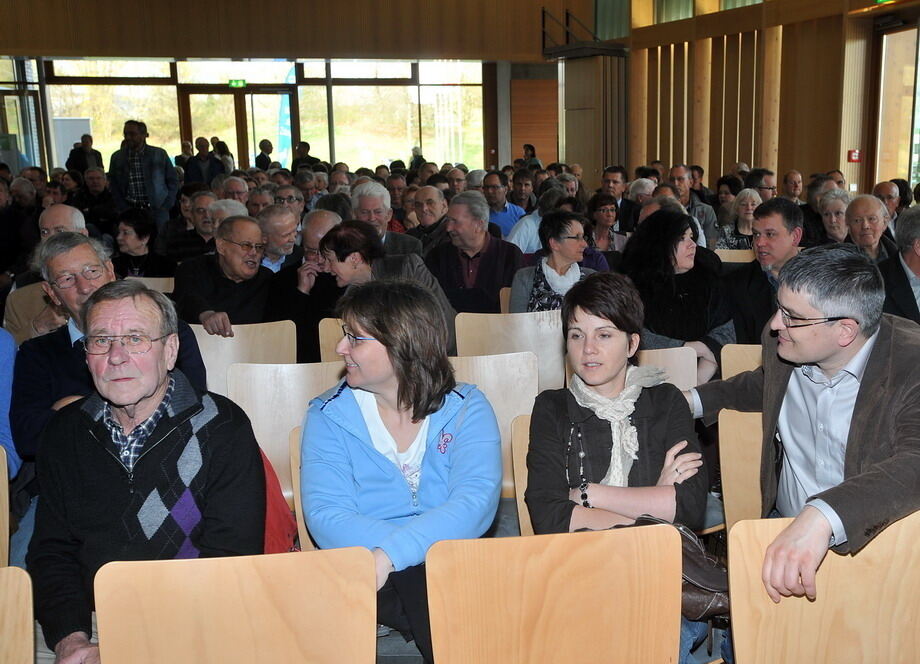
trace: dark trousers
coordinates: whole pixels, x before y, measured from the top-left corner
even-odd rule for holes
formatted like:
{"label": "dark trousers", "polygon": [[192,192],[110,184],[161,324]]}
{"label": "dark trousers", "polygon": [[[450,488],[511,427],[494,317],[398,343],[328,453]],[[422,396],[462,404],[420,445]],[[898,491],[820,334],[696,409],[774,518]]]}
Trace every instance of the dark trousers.
{"label": "dark trousers", "polygon": [[379,623],[398,630],[407,641],[413,639],[425,661],[432,664],[433,658],[428,608],[426,576],[424,563],[390,574],[386,583],[377,593],[377,619]]}

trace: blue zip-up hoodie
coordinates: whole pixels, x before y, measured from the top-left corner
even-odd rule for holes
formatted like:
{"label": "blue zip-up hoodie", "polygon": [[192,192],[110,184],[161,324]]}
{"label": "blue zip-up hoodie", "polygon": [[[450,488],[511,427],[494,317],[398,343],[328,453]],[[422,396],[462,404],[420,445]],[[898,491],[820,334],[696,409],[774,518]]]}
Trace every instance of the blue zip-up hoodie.
{"label": "blue zip-up hoodie", "polygon": [[321,548],[358,546],[383,549],[397,571],[422,563],[430,546],[439,540],[481,537],[493,521],[500,496],[502,471],[500,434],[494,413],[486,398],[474,385],[458,384],[446,397],[440,410],[430,416],[428,435],[417,494],[413,494],[397,466],[376,450],[351,389],[344,381],[310,402],[303,433],[301,487],[304,514],[310,533]]}

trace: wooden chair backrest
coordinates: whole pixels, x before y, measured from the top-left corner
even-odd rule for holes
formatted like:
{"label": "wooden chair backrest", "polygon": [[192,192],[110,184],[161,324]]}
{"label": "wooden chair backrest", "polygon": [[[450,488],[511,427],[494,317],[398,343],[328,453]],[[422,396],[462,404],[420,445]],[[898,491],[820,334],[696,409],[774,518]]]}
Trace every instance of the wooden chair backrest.
{"label": "wooden chair backrest", "polygon": [[518,415],[512,422],[511,428],[512,438],[512,458],[515,492],[520,532],[522,536],[534,535],[533,527],[524,498],[527,485],[528,471],[526,460],[529,444],[530,415]]}
{"label": "wooden chair backrest", "polygon": [[9,293],[5,304],[3,326],[13,337],[18,346],[33,336],[32,321],[46,307],[45,294],[41,283],[33,283],[17,289]]}
{"label": "wooden chair backrest", "polygon": [[765,549],[793,519],[769,519],[738,522],[729,534],[729,578],[731,593],[731,615],[735,655],[738,662],[761,664],[780,662],[807,662],[816,664],[846,662],[916,662],[920,656],[920,605],[920,553],[920,512],[916,512],[886,528],[855,555],[827,554],[817,572],[815,601],[797,597],[783,598],[779,604],[773,604],[760,581]]}
{"label": "wooden chair backrest", "polygon": [[428,594],[434,657],[439,664],[509,662],[562,662],[570,660],[575,652],[582,661],[661,662],[676,660],[679,639],[681,568],[681,545],[678,533],[670,526],[660,525],[607,531],[471,540],[443,540],[430,547],[426,560]]}
{"label": "wooden chair backrest", "polygon": [[510,307],[511,287],[502,287],[499,292],[500,312],[504,314],[510,313]]}
{"label": "wooden chair backrest", "polygon": [[263,363],[292,364],[296,362],[296,327],[292,321],[280,321],[275,322],[245,325],[233,325],[234,336],[226,338],[216,335],[209,335],[201,325],[191,325],[197,340],[207,371],[208,389],[213,392],[228,396],[228,370],[233,363]]}
{"label": "wooden chair backrest", "polygon": [[736,522],[746,519],[757,519],[761,517],[762,502],[760,480],[762,449],[762,414],[758,412],[742,412],[730,410],[722,410],[719,416],[719,450],[726,529],[730,529]]}
{"label": "wooden chair backrest", "polygon": [[756,369],[762,365],[762,346],[758,344],[726,344],[721,350],[721,375],[724,380],[740,373]]}
{"label": "wooden chair backrest", "polygon": [[724,263],[749,263],[754,260],[755,257],[753,249],[716,249],[715,252],[722,261]]}
{"label": "wooden chair backrest", "polygon": [[228,374],[228,397],[243,409],[249,417],[258,443],[274,467],[286,499],[292,507],[297,483],[292,481],[289,465],[290,453],[288,442],[291,429],[302,424],[310,400],[336,384],[344,371],[344,363],[340,362],[301,364],[231,364]]}
{"label": "wooden chair backrest", "polygon": [[697,385],[697,364],[696,353],[691,348],[685,347],[645,350],[639,350],[637,359],[640,366],[655,366],[665,370],[668,376],[667,381],[682,390],[687,390]]}
{"label": "wooden chair backrest", "polygon": [[538,392],[548,389],[558,389],[565,385],[565,347],[563,342],[561,316],[559,311],[522,313],[491,314],[459,313],[456,318],[457,348],[459,356],[491,355],[529,351],[536,355],[539,366]]}
{"label": "wooden chair backrest", "polygon": [[6,567],[9,563],[10,525],[9,519],[10,515],[9,506],[9,477],[7,461],[7,454],[5,448],[0,447],[0,567]]}
{"label": "wooden chair backrest", "polygon": [[141,664],[248,664],[254,662],[375,662],[376,601],[374,561],[369,550],[358,547],[311,552],[177,560],[114,562],[103,566],[95,577],[95,594],[102,661]]}
{"label": "wooden chair backrest", "polygon": [[337,318],[323,318],[319,324],[319,332],[320,358],[322,362],[331,362],[342,359],[335,351],[335,347],[342,338],[342,320]]}
{"label": "wooden chair backrest", "polygon": [[148,277],[128,276],[127,279],[132,279],[140,281],[146,285],[149,289],[161,292],[162,293],[172,293],[174,290],[174,277]]}
{"label": "wooden chair backrest", "polygon": [[297,523],[301,551],[316,550],[308,532],[303,511],[302,500],[300,488],[301,454],[302,426],[296,426],[289,434],[290,465],[293,484],[293,499],[295,516]]}
{"label": "wooden chair backrest", "polygon": [[2,567],[0,571],[0,662],[7,664],[31,664],[35,661],[34,642],[34,626],[31,579],[26,571],[18,567]]}
{"label": "wooden chair backrest", "polygon": [[502,498],[514,498],[515,494],[511,455],[512,437],[511,425],[516,416],[531,414],[537,393],[537,357],[531,352],[509,353],[508,354],[450,358],[457,381],[476,385],[489,401],[495,413],[501,435],[503,472],[502,487]]}

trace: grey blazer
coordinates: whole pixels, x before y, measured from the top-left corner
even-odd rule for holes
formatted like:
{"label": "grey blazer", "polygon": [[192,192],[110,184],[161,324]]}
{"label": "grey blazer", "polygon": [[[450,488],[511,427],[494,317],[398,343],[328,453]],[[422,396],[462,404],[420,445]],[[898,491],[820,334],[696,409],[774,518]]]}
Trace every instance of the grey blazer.
{"label": "grey blazer", "polygon": [[389,232],[385,232],[383,245],[385,254],[388,256],[396,255],[417,254],[421,259],[422,255],[422,245],[419,239],[403,233]]}

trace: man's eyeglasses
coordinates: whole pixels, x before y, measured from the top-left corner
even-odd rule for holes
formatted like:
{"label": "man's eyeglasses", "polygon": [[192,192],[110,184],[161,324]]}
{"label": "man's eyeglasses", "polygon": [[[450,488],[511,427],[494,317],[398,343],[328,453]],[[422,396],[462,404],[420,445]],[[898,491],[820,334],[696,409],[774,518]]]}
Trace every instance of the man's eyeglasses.
{"label": "man's eyeglasses", "polygon": [[274,199],[275,204],[279,204],[280,205],[285,203],[292,204],[298,201],[303,201],[305,198],[291,195],[286,197],[276,196]]}
{"label": "man's eyeglasses", "polygon": [[345,325],[342,325],[342,331],[344,336],[348,341],[351,347],[355,347],[361,341],[374,341],[375,339],[371,337],[365,337],[357,336],[353,334],[347,330]]}
{"label": "man's eyeglasses", "polygon": [[152,347],[152,342],[162,340],[170,335],[166,335],[155,338],[140,334],[131,334],[127,335],[103,336],[96,335],[84,337],[82,341],[87,354],[94,355],[104,355],[108,353],[116,341],[120,342],[125,351],[130,354],[144,354],[150,351]]}
{"label": "man's eyeglasses", "polygon": [[267,244],[262,243],[258,243],[254,244],[250,242],[246,241],[242,242],[238,242],[228,239],[224,240],[240,247],[247,253],[254,251],[257,253],[263,253]]}
{"label": "man's eyeglasses", "polygon": [[[783,324],[787,329],[804,327],[834,322],[846,319],[853,319],[849,316],[825,317],[816,317],[810,318],[793,316],[781,306],[777,305],[780,313]],[[811,322],[799,323],[793,324],[793,321],[813,321]]]}
{"label": "man's eyeglasses", "polygon": [[[97,280],[104,274],[105,270],[102,265],[90,265],[83,268],[80,273],[84,279],[91,281]],[[50,283],[59,289],[67,289],[73,287],[76,283],[76,275],[67,273],[60,276],[56,280],[51,280]]]}
{"label": "man's eyeglasses", "polygon": [[756,188],[760,190],[771,191],[775,193],[777,191],[777,187],[775,186],[757,186]]}

